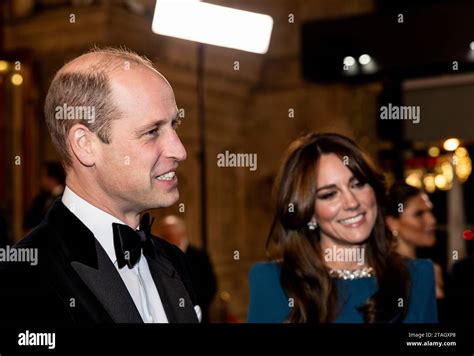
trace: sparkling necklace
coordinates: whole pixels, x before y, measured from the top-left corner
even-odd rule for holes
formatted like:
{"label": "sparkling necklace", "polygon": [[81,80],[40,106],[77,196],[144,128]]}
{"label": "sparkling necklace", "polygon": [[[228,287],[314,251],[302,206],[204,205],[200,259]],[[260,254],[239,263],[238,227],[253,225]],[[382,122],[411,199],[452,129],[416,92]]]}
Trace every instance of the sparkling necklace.
{"label": "sparkling necklace", "polygon": [[335,278],[347,280],[350,280],[363,278],[367,278],[371,277],[375,275],[374,270],[372,267],[364,267],[364,268],[352,270],[342,269],[330,269],[329,272],[330,277]]}

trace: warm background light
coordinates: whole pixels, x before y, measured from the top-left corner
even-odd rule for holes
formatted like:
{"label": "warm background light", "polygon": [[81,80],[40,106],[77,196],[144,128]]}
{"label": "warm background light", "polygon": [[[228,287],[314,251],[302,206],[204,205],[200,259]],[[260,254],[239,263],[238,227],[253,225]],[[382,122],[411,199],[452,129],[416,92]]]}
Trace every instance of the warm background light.
{"label": "warm background light", "polygon": [[445,190],[447,188],[447,184],[446,179],[443,175],[437,175],[435,178],[435,183],[436,187],[442,190]]}
{"label": "warm background light", "polygon": [[436,189],[435,181],[435,177],[433,174],[429,174],[424,177],[423,181],[425,188],[425,190],[429,193],[433,193]]}
{"label": "warm background light", "polygon": [[23,78],[20,74],[16,73],[12,75],[11,80],[12,84],[16,86],[18,86],[22,84],[23,82]]}
{"label": "warm background light", "polygon": [[[458,147],[455,151],[454,155],[455,155],[456,159],[455,170],[457,176],[461,183],[466,182],[469,177],[472,171],[472,163],[468,152],[466,148],[462,147]],[[454,156],[453,159],[454,161]]]}
{"label": "warm background light", "polygon": [[0,72],[4,72],[8,70],[8,62],[3,60],[0,60]]}
{"label": "warm background light", "polygon": [[447,139],[443,144],[444,149],[448,151],[454,151],[458,148],[460,143],[458,139],[454,138],[449,138],[451,139]]}
{"label": "warm background light", "polygon": [[438,157],[440,153],[440,149],[438,147],[434,146],[432,147],[430,147],[428,151],[429,156],[434,157]]}
{"label": "warm background light", "polygon": [[422,188],[422,181],[421,176],[422,178],[422,174],[421,170],[416,170],[410,173],[409,173],[405,180],[406,184],[418,188]]}

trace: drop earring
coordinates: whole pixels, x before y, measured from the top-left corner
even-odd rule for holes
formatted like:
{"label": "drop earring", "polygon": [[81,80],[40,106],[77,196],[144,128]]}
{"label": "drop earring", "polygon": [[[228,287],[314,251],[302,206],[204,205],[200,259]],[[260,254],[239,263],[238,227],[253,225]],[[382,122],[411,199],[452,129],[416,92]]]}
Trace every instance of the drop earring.
{"label": "drop earring", "polygon": [[308,229],[311,230],[315,230],[318,226],[316,219],[313,217],[315,216],[313,216],[310,222],[307,223]]}

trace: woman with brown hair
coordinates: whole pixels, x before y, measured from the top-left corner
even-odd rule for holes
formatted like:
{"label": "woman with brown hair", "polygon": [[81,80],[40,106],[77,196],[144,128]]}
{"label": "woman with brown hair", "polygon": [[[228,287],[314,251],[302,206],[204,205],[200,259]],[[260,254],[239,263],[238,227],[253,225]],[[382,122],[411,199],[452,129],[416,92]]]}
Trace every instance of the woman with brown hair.
{"label": "woman with brown hair", "polygon": [[[387,200],[386,223],[392,234],[397,239],[397,250],[399,254],[408,258],[416,258],[417,248],[428,247],[433,247],[436,242],[436,220],[432,212],[433,206],[428,196],[423,190],[409,185],[404,182],[396,182],[391,187],[389,191]],[[440,299],[444,298],[444,290],[443,273],[440,265],[435,263],[436,298]]]}
{"label": "woman with brown hair", "polygon": [[289,146],[276,182],[276,211],[267,242],[267,249],[275,251],[276,261],[256,264],[249,273],[250,289],[249,322],[313,322],[317,323],[336,322],[354,323],[359,322],[437,322],[433,265],[429,260],[404,260],[395,252],[393,238],[386,230],[384,216],[385,192],[382,175],[378,173],[371,161],[352,140],[337,134],[310,134],[296,140]]}

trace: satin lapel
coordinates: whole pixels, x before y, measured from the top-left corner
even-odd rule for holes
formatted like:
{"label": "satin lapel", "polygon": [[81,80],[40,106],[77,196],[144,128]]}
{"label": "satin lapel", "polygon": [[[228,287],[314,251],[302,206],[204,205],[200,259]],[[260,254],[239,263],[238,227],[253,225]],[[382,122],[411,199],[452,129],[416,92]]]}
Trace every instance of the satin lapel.
{"label": "satin lapel", "polygon": [[[108,313],[114,322],[121,323],[143,323],[141,317],[127,289],[114,265],[100,244],[94,237],[91,231],[73,214],[58,199],[48,214],[48,219],[57,230],[59,237],[57,242],[59,247],[67,257],[68,262],[80,278],[95,296],[100,303],[102,308]],[[88,300],[87,303],[97,303],[97,300]]]}
{"label": "satin lapel", "polygon": [[170,323],[198,323],[197,316],[192,302],[184,285],[179,277],[178,273],[175,269],[170,261],[163,254],[159,254],[155,257],[147,256],[147,261],[154,281],[160,296],[165,312]]}
{"label": "satin lapel", "polygon": [[143,323],[142,319],[127,289],[115,267],[110,260],[105,251],[97,241],[96,246],[98,261],[98,265],[97,269],[91,267],[85,264],[78,262],[71,262],[72,266],[84,282],[102,304],[113,320],[117,323]]}

